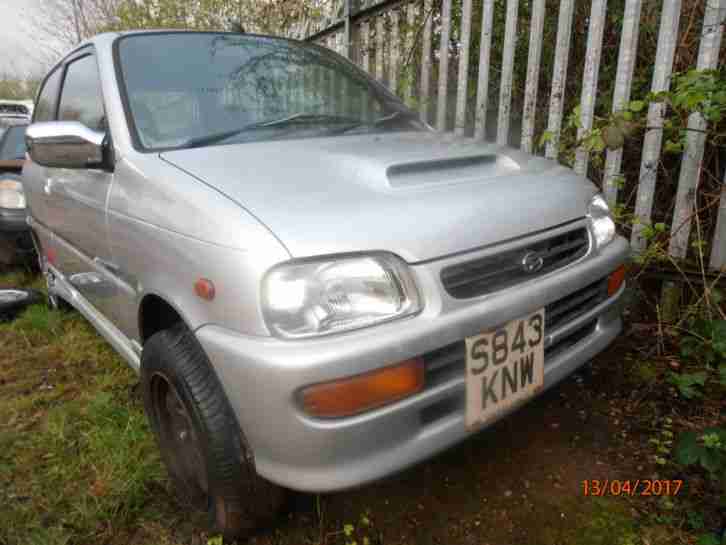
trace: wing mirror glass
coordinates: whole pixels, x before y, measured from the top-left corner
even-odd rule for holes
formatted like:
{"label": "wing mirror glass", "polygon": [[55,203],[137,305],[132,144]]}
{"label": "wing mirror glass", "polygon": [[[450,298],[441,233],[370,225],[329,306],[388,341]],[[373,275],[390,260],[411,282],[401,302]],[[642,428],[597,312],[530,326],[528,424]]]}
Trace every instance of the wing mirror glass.
{"label": "wing mirror glass", "polygon": [[56,121],[52,122],[41,122],[32,124],[27,128],[25,137],[27,150],[32,160],[43,166],[61,168],[104,168],[107,164],[105,148],[106,133],[95,131],[78,122],[72,121]]}

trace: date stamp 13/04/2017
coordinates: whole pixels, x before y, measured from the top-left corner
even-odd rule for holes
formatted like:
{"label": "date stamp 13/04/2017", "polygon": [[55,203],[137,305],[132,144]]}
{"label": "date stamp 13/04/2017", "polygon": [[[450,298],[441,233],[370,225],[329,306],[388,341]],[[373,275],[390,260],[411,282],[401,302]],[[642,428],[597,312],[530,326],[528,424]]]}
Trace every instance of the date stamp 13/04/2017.
{"label": "date stamp 13/04/2017", "polygon": [[633,479],[623,480],[617,479],[611,480],[607,479],[601,480],[594,479],[581,481],[584,496],[671,496],[675,496],[679,494],[683,487],[683,480],[641,479]]}

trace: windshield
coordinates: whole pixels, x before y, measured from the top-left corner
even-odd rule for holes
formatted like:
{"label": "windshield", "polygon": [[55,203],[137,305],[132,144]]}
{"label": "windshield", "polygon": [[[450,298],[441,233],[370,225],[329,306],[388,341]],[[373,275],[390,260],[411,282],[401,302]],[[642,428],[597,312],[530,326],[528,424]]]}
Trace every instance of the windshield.
{"label": "windshield", "polygon": [[[268,37],[232,34],[194,33],[132,34],[118,41],[118,56],[131,126],[139,146],[151,150],[224,144],[285,138],[307,138],[345,132],[345,128],[370,123],[370,131],[423,129],[422,124],[412,121],[414,115],[397,99],[344,59],[318,46]],[[398,111],[408,113],[396,124],[374,124],[376,120]]]}
{"label": "windshield", "polygon": [[24,138],[26,126],[20,126],[16,127],[9,127],[5,133],[0,133],[0,160],[9,160],[24,159],[26,150]]}

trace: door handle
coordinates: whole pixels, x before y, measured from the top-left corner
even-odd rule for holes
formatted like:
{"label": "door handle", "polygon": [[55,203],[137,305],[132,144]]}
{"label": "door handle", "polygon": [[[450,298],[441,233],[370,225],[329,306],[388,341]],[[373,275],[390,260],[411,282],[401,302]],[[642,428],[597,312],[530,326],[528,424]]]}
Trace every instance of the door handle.
{"label": "door handle", "polygon": [[44,192],[49,195],[52,193],[53,178],[49,177],[46,180],[44,187]]}

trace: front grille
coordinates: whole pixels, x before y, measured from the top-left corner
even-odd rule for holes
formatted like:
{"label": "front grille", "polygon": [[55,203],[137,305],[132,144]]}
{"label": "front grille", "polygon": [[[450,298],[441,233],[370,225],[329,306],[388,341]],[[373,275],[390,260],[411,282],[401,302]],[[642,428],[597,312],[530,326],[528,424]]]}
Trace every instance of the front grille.
{"label": "front grille", "polygon": [[[573,321],[607,299],[607,278],[600,280],[570,294],[546,306],[545,311],[545,335]],[[423,356],[426,372],[426,384],[427,388],[441,384],[463,373],[465,364],[465,342],[461,340],[428,353]],[[597,324],[597,319],[593,319],[545,348],[545,364],[552,358],[563,352],[594,332]]]}
{"label": "front grille", "polygon": [[[451,296],[461,299],[475,297],[509,287],[554,271],[569,264],[586,255],[589,248],[589,237],[586,228],[580,228],[531,244],[525,244],[515,249],[495,255],[444,268],[441,273],[441,278],[444,288]],[[536,261],[541,257],[541,267],[533,272],[527,272],[522,264],[526,255],[530,261]]]}
{"label": "front grille", "polygon": [[591,309],[598,304],[606,300],[608,296],[608,284],[607,277],[591,284],[556,301],[546,306],[545,313],[545,330],[553,330],[560,326],[570,322]]}

